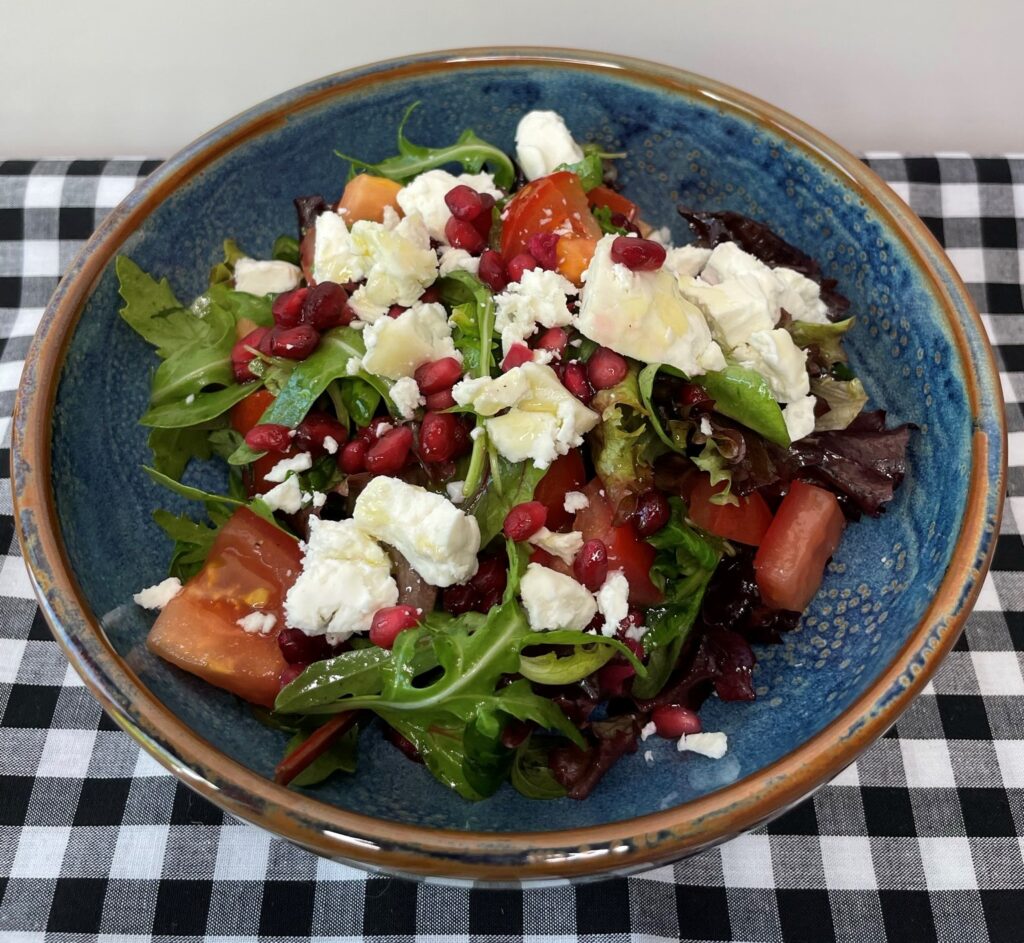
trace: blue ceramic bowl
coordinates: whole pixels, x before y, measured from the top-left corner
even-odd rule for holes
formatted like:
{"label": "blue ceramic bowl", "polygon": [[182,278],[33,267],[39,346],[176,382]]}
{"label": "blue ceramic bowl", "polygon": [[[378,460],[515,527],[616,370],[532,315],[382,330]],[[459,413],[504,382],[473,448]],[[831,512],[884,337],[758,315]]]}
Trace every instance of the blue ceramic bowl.
{"label": "blue ceramic bowl", "polygon": [[[15,487],[24,551],[55,634],[102,704],[142,745],[195,789],[229,810],[327,856],[394,872],[489,880],[593,876],[654,865],[717,842],[778,813],[844,768],[894,721],[952,645],[980,588],[1001,511],[1005,450],[1000,390],[989,347],[966,292],[940,248],[902,202],[856,159],[802,123],[740,92],[667,67],[609,57],[544,50],[442,53],[370,66],[288,92],[222,125],[165,163],[108,218],[75,263],[50,305],[26,368],[16,421]],[[131,603],[132,592],[163,578],[170,550],[149,511],[176,503],[142,475],[147,436],[139,424],[156,358],[121,321],[112,260],[120,252],[169,281],[183,299],[199,292],[226,236],[235,237],[253,256],[266,256],[276,235],[294,229],[293,196],[309,193],[339,194],[346,170],[334,148],[375,160],[393,152],[395,127],[408,104],[422,100],[407,131],[417,142],[448,143],[465,127],[509,150],[518,117],[531,108],[557,108],[578,138],[629,154],[619,163],[622,185],[650,222],[669,225],[678,243],[688,239],[674,206],[737,210],[758,218],[819,260],[850,298],[859,322],[847,345],[854,367],[892,423],[914,422],[909,475],[885,516],[850,527],[800,631],[758,654],[756,704],[725,704],[713,698],[702,711],[707,728],[727,731],[731,750],[721,762],[675,754],[673,743],[647,741],[653,764],[639,753],[618,764],[589,801],[530,802],[508,788],[478,805],[463,801],[369,733],[355,774],[306,793],[281,789],[268,779],[283,748],[283,735],[259,725],[239,701],[151,657],[143,643],[152,618]],[[218,468],[197,471],[198,481],[216,481]]]}

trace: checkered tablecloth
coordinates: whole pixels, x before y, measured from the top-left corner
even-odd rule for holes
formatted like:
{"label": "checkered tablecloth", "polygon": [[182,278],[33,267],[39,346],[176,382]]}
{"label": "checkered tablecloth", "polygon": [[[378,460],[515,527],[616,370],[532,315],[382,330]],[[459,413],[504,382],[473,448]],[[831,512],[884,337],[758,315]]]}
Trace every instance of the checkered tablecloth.
{"label": "checkered tablecloth", "polygon": [[36,607],[13,531],[9,477],[9,419],[24,354],[57,279],[94,226],[156,163],[139,160],[0,162],[0,545],[6,554],[0,557],[0,940],[43,940],[319,936],[385,940],[466,939],[560,941],[720,940],[1024,942],[1024,547],[1019,536],[1024,525],[1024,312],[1021,286],[1024,263],[1024,159],[975,159],[963,154],[911,158],[878,154],[868,160],[918,212],[949,251],[999,348],[1009,423],[1010,494],[993,567],[963,639],[896,728],[829,786],[769,826],[687,861],[638,876],[577,887],[492,891],[374,877],[317,858],[217,810],[172,778],[105,717],[61,655]]}

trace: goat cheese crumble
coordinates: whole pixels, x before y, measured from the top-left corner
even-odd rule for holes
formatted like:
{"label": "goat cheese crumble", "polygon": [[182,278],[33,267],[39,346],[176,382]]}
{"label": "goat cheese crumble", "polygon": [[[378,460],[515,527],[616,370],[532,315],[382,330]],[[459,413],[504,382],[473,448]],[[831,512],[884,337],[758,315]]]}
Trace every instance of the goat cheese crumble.
{"label": "goat cheese crumble", "polygon": [[176,596],[182,591],[182,582],[176,577],[169,577],[157,584],[143,589],[133,595],[134,602],[141,607],[150,610],[161,610]]}

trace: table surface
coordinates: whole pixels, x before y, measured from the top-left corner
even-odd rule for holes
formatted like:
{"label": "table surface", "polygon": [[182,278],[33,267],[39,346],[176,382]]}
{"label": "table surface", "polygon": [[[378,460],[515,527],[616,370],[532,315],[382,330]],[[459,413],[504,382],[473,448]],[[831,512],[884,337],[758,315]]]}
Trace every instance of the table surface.
{"label": "table surface", "polygon": [[57,279],[98,222],[157,161],[0,161],[0,541],[6,553],[0,557],[0,940],[221,936],[340,936],[351,940],[502,939],[559,940],[948,941],[1024,941],[1024,546],[1019,535],[1024,524],[1024,327],[1021,284],[1024,261],[1024,160],[878,154],[867,160],[924,219],[946,248],[975,300],[999,353],[1009,428],[1009,497],[993,566],[965,633],[933,680],[892,731],[826,788],[765,828],[681,863],[637,876],[587,885],[496,891],[375,877],[316,857],[222,813],[177,782],[105,716],[64,659],[35,604],[13,528],[9,471],[10,416],[23,358]]}

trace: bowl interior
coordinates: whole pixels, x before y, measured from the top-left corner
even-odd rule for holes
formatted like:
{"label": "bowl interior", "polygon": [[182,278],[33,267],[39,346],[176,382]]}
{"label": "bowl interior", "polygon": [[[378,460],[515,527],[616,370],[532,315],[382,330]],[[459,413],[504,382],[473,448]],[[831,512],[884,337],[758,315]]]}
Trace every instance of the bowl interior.
{"label": "bowl interior", "polygon": [[[408,103],[423,101],[406,130],[414,141],[448,143],[465,127],[508,149],[518,117],[532,107],[561,110],[577,138],[629,154],[619,164],[625,192],[642,206],[646,219],[671,228],[678,243],[688,239],[675,205],[737,210],[761,219],[816,258],[850,298],[859,321],[846,346],[876,405],[888,409],[890,421],[918,424],[910,449],[910,472],[888,514],[850,527],[802,627],[779,646],[758,648],[757,702],[730,705],[711,698],[703,712],[706,729],[727,731],[731,750],[721,762],[675,754],[674,744],[651,740],[614,769],[588,802],[531,802],[506,788],[487,803],[467,804],[379,739],[377,731],[365,732],[358,773],[316,790],[315,795],[334,805],[384,819],[458,829],[545,830],[608,823],[671,807],[748,776],[790,752],[835,719],[887,666],[911,633],[944,575],[963,517],[972,432],[964,369],[937,304],[909,252],[836,173],[743,114],[621,75],[531,64],[430,72],[324,100],[225,154],[160,205],[122,249],[146,270],[168,278],[182,300],[199,293],[226,237],[235,237],[252,256],[266,255],[276,235],[294,231],[293,196],[312,192],[337,197],[347,169],[333,149],[376,160],[394,152],[394,129]],[[157,358],[121,321],[112,264],[95,287],[71,340],[59,386],[53,429],[53,489],[71,568],[114,646],[158,698],[217,748],[259,773],[270,774],[286,738],[260,725],[237,700],[150,657],[143,644],[152,618],[131,603],[131,593],[164,577],[170,544],[149,517],[152,509],[189,507],[150,483],[139,468],[148,458],[145,430],[138,425]],[[191,481],[214,482],[221,473],[213,467],[192,470]]]}

